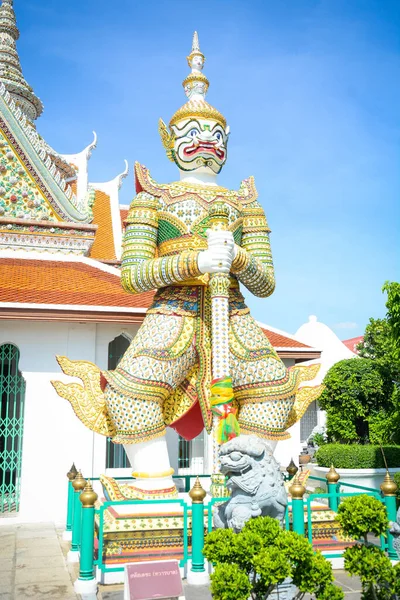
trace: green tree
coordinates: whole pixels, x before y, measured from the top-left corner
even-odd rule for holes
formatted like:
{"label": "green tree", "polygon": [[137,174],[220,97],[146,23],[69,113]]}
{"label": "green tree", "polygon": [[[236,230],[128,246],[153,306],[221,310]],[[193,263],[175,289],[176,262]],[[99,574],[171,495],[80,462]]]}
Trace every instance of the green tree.
{"label": "green tree", "polygon": [[319,551],[315,552],[308,540],[294,532],[281,530],[277,520],[267,517],[258,517],[247,522],[242,531],[237,534],[228,529],[219,529],[207,535],[203,552],[205,557],[216,566],[211,577],[211,590],[214,600],[246,600],[250,597],[254,600],[265,600],[279,583],[290,577],[298,591],[296,598],[300,600],[307,592],[319,600],[343,600],[343,591],[333,584],[333,576],[331,564]]}
{"label": "green tree", "polygon": [[388,296],[386,304],[387,312],[386,318],[390,327],[390,336],[393,346],[393,354],[400,363],[400,283],[386,281],[383,287],[383,291],[387,292]]}
{"label": "green tree", "polygon": [[379,415],[386,411],[387,398],[391,395],[393,385],[389,377],[384,377],[378,364],[371,358],[341,360],[330,368],[323,381],[325,388],[319,400],[320,407],[327,411],[327,432],[329,440],[345,443],[361,441],[363,443],[369,441],[370,434],[369,427]]}
{"label": "green tree", "polygon": [[362,600],[400,600],[400,570],[399,565],[393,567],[390,560],[382,550],[368,542],[368,535],[370,531],[378,536],[386,533],[388,525],[386,507],[376,498],[365,495],[358,495],[344,500],[340,505],[338,510],[337,519],[346,535],[359,539],[363,539],[365,543],[359,543],[347,548],[344,553],[344,567],[350,574],[359,576],[362,584]]}
{"label": "green tree", "polygon": [[380,372],[382,379],[386,381],[387,397],[383,408],[370,419],[369,427],[372,440],[376,442],[390,442],[400,443],[400,284],[395,282],[386,282],[381,290],[387,293],[386,309],[387,313],[384,319],[375,319],[371,318],[366,328],[363,341],[358,345],[359,355],[364,358],[373,359]]}

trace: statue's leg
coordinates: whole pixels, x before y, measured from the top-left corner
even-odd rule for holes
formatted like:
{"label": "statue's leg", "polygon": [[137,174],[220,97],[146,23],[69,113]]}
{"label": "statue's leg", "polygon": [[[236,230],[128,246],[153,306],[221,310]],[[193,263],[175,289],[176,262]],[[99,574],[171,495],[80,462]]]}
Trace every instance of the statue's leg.
{"label": "statue's leg", "polygon": [[[107,408],[116,430],[113,442],[123,444],[129,458],[134,475],[137,479],[137,485],[143,489],[158,489],[172,484],[171,476],[173,471],[170,466],[165,435],[165,426],[163,412],[163,403],[192,370],[197,359],[197,354],[191,339],[191,326],[180,317],[161,315],[149,315],[122,359],[116,370],[105,374],[108,382],[105,392]],[[186,344],[181,344],[176,352],[171,351],[178,343],[184,333]],[[161,340],[165,345],[160,348]]]}
{"label": "statue's leg", "polygon": [[232,316],[230,320],[230,357],[231,371],[235,397],[239,404],[239,422],[241,433],[248,434],[254,434],[266,440],[274,451],[279,440],[289,437],[285,430],[285,426],[294,403],[295,395],[291,378],[285,366],[278,356],[267,338],[255,320],[248,314]]}
{"label": "statue's leg", "polygon": [[[136,473],[138,487],[142,489],[152,489],[156,479],[158,483],[165,483],[166,487],[172,485],[172,469],[170,465],[166,436],[163,435],[155,439],[134,444],[124,444],[124,448],[134,473]],[[143,478],[138,474],[143,473],[149,476]],[[153,465],[155,470],[149,469],[149,465]]]}

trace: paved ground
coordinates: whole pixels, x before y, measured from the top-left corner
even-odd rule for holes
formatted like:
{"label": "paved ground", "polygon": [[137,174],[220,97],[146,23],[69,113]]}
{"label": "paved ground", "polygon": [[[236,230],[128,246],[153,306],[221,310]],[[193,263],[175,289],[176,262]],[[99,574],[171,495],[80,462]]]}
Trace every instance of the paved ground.
{"label": "paved ground", "polygon": [[[77,577],[77,570],[76,566],[67,565],[65,558],[70,545],[61,540],[61,531],[57,531],[53,524],[24,525],[0,524],[0,600],[78,600],[78,596],[74,593],[73,582]],[[345,592],[345,600],[357,600],[361,597],[360,592],[361,587],[358,580],[350,577],[343,571],[335,571],[337,582]],[[119,585],[99,586],[98,600],[123,600],[123,586]],[[211,596],[208,587],[185,586],[185,595],[188,600],[210,600]]]}
{"label": "paved ground", "polygon": [[73,582],[74,572],[68,569],[64,558],[63,549],[53,524],[42,524],[34,525],[0,525],[0,600],[48,599],[53,600],[76,600],[78,596],[74,593]]}

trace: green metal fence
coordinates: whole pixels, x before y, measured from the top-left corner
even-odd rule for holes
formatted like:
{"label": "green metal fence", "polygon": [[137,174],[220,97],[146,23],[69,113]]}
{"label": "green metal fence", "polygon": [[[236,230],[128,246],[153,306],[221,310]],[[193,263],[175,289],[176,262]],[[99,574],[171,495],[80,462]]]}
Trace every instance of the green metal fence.
{"label": "green metal fence", "polygon": [[21,480],[22,449],[24,414],[25,382],[18,368],[20,355],[18,347],[8,343],[0,346],[0,514],[19,511]]}
{"label": "green metal fence", "polygon": [[[213,529],[212,514],[214,505],[227,500],[227,498],[211,498],[208,503],[204,504],[206,494],[197,481],[189,493],[191,504],[182,498],[159,500],[139,500],[105,501],[95,509],[95,503],[98,496],[93,491],[90,481],[97,481],[99,478],[89,478],[83,493],[79,495],[85,482],[79,473],[74,483],[80,478],[82,485],[73,486],[78,495],[76,500],[82,502],[82,509],[73,511],[72,515],[67,513],[67,523],[72,522],[72,548],[75,542],[80,555],[79,579],[95,583],[95,566],[103,573],[123,571],[125,561],[113,565],[107,564],[107,556],[106,537],[111,533],[105,528],[106,512],[115,511],[117,506],[135,505],[139,507],[148,505],[179,506],[179,511],[182,515],[182,535],[176,548],[179,548],[180,567],[186,567],[191,558],[191,573],[204,573],[206,568],[203,552],[205,534]],[[395,498],[391,492],[378,491],[350,484],[345,484],[356,488],[356,493],[344,493],[339,490],[340,484],[328,482],[329,493],[311,493],[306,500],[299,487],[289,504],[285,517],[285,527],[307,537],[313,543],[312,502],[316,499],[325,498],[331,510],[334,505],[337,509],[341,497],[348,497],[367,492],[368,495],[373,496],[386,505],[389,520],[394,520],[396,512]],[[391,559],[396,559],[391,532],[387,530],[387,540],[382,535],[379,545]],[[330,550],[322,553],[330,559],[343,557],[343,549],[338,551]],[[129,526],[118,533],[118,540],[124,540]],[[95,537],[95,523],[97,519],[97,541]],[[140,531],[140,537],[146,538],[145,531]],[[157,515],[159,511],[152,513],[150,507],[150,514]],[[67,511],[71,510],[69,502]],[[138,516],[144,514],[140,510]],[[110,537],[107,541],[115,541]],[[307,521],[307,532],[305,527]],[[312,478],[318,480],[322,478]]]}

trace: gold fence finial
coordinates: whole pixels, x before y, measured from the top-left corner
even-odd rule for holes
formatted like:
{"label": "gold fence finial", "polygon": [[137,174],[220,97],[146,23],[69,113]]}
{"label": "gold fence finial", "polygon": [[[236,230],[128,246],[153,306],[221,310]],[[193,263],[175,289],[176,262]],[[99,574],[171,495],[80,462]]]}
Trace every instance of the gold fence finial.
{"label": "gold fence finial", "polygon": [[306,491],[306,489],[304,485],[300,482],[299,477],[300,476],[296,475],[293,480],[293,482],[289,489],[289,492],[293,500],[294,499],[302,499]]}
{"label": "gold fence finial", "polygon": [[72,485],[75,491],[82,491],[86,485],[86,481],[83,477],[81,472],[80,470],[72,482]]}
{"label": "gold fence finial", "polygon": [[85,486],[83,491],[80,495],[80,500],[84,508],[89,508],[93,507],[98,498],[98,497],[97,493],[93,490],[90,480],[88,480]]}
{"label": "gold fence finial", "polygon": [[387,469],[386,474],[384,480],[381,485],[380,488],[384,495],[387,496],[395,496],[398,489],[397,485],[390,475],[388,470]]}
{"label": "gold fence finial", "polygon": [[194,485],[190,491],[189,494],[190,499],[191,497],[192,503],[202,503],[206,495],[206,491],[202,488],[199,478],[200,477],[196,477],[196,480]]}
{"label": "gold fence finial", "polygon": [[334,466],[332,463],[330,470],[327,472],[326,477],[328,483],[336,483],[339,481],[340,477],[339,472],[338,474],[334,467]]}

